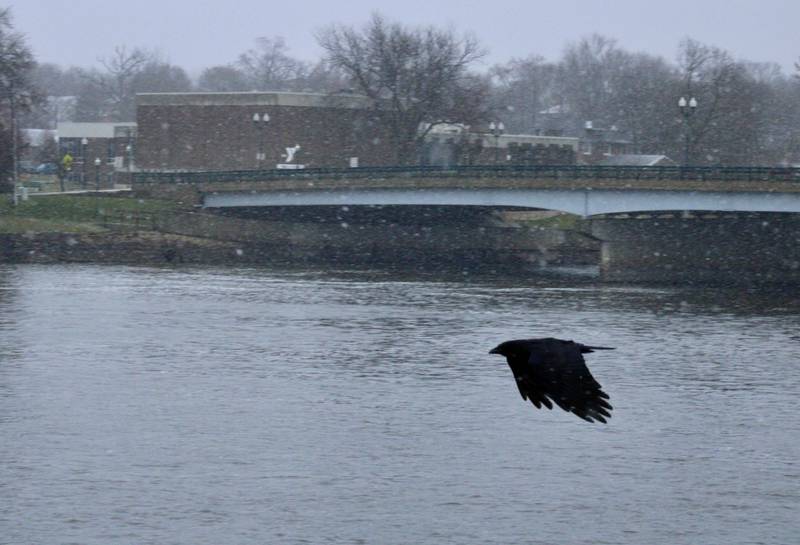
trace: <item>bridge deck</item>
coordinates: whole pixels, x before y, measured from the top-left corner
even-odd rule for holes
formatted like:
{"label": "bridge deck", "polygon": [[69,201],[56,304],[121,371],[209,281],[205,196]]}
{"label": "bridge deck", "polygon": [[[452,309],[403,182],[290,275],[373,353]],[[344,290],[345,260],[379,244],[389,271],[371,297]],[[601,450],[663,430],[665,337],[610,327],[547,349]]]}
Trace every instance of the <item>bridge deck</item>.
{"label": "bridge deck", "polygon": [[465,165],[449,167],[416,166],[341,168],[279,169],[224,171],[178,171],[138,172],[134,174],[134,181],[141,183],[185,183],[276,180],[285,179],[313,179],[416,178],[516,178],[592,180],[683,180],[706,181],[789,181],[800,182],[800,168],[778,167],[684,167],[662,166],[654,167],[624,166],[554,165]]}
{"label": "bridge deck", "polygon": [[394,168],[322,169],[291,171],[263,171],[167,173],[136,173],[134,185],[156,187],[175,192],[194,192],[205,206],[258,206],[376,204],[517,206],[556,209],[585,215],[627,211],[676,209],[697,210],[800,211],[800,169],[773,169],[750,167],[717,168],[633,167],[593,167],[558,166],[552,167],[458,167],[451,169],[420,167]]}
{"label": "bridge deck", "polygon": [[437,178],[426,177],[408,178],[313,178],[294,178],[258,181],[234,180],[223,182],[208,181],[196,184],[203,192],[251,191],[255,189],[265,192],[278,191],[313,191],[343,189],[432,189],[449,188],[472,189],[572,189],[576,190],[591,189],[627,190],[634,189],[672,191],[738,192],[800,192],[800,181],[755,181],[737,180],[733,181],[711,180],[601,179],[583,179],[561,178],[556,180],[545,178],[503,178],[495,179],[483,177]]}

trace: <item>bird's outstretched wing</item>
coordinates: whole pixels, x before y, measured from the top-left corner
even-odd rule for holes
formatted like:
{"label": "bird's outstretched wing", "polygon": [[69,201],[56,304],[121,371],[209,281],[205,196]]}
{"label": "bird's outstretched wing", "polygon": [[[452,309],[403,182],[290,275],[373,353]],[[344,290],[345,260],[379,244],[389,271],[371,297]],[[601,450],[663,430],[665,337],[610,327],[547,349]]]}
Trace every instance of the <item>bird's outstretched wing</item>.
{"label": "bird's outstretched wing", "polygon": [[551,410],[553,402],[566,411],[571,412],[583,419],[592,422],[596,420],[605,423],[610,414],[612,407],[608,401],[609,397],[591,374],[585,363],[582,354],[591,352],[595,349],[608,349],[604,347],[591,347],[572,342],[555,339],[532,339],[524,341],[511,341],[517,349],[506,355],[520,393],[524,399],[530,400],[537,408],[546,407]]}
{"label": "bird's outstretched wing", "polygon": [[538,350],[531,350],[527,368],[529,379],[536,390],[540,391],[565,411],[572,412],[581,418],[590,422],[595,420],[605,423],[607,418],[610,418],[612,407],[608,401],[609,397],[602,389],[601,385],[595,380],[585,363],[582,352],[590,352],[591,348],[569,341],[561,341],[556,344],[548,343]]}
{"label": "bird's outstretched wing", "polygon": [[532,370],[529,361],[528,352],[521,354],[508,355],[507,359],[515,379],[515,381],[523,400],[529,400],[538,408],[544,406],[549,409],[552,409],[552,404],[546,395],[544,389],[540,387]]}

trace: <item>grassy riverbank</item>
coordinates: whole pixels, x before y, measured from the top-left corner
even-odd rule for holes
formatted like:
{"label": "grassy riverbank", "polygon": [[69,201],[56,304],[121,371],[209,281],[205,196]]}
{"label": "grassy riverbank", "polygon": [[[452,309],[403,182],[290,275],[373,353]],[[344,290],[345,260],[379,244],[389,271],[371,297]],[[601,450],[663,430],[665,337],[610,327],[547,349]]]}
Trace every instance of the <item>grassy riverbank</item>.
{"label": "grassy riverbank", "polygon": [[573,233],[574,218],[555,213],[515,213],[507,218],[469,215],[464,218],[443,215],[438,223],[419,225],[412,210],[386,212],[396,216],[391,225],[368,216],[352,224],[329,220],[340,211],[336,208],[317,212],[321,217],[297,217],[296,212],[276,217],[247,218],[196,211],[193,207],[173,201],[134,198],[129,193],[38,195],[13,206],[8,199],[0,200],[0,262],[19,263],[86,262],[117,263],[209,263],[294,264],[317,263],[325,265],[413,265],[421,270],[433,267],[469,268],[554,263],[582,263],[595,261],[595,243]]}
{"label": "grassy riverbank", "polygon": [[203,263],[223,264],[237,259],[236,244],[157,231],[158,217],[187,210],[176,202],[133,198],[129,195],[95,194],[50,195],[32,197],[15,206],[7,199],[0,200],[0,263],[128,263],[132,264]]}
{"label": "grassy riverbank", "polygon": [[9,199],[0,199],[0,233],[8,234],[31,233],[95,233],[107,231],[110,225],[132,225],[145,228],[154,215],[179,210],[180,206],[173,202],[148,199],[136,199],[129,196],[107,195],[88,195],[53,195],[33,197],[14,206]]}

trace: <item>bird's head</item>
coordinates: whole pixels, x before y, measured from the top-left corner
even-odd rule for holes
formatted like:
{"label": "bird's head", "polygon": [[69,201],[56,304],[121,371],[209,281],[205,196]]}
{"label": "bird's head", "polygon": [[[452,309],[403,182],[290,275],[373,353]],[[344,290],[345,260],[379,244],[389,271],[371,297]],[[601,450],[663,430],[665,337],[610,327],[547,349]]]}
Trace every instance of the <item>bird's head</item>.
{"label": "bird's head", "polygon": [[503,356],[508,356],[514,352],[514,348],[511,342],[503,342],[491,350],[490,349],[489,354],[495,354]]}

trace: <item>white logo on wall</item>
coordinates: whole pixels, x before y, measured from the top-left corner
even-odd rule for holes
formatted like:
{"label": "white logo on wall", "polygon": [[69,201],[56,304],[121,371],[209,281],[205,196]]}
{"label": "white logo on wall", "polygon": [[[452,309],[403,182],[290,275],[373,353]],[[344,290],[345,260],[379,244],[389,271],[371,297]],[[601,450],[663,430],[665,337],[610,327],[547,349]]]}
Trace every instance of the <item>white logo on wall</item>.
{"label": "white logo on wall", "polygon": [[293,162],[296,154],[302,147],[297,143],[294,147],[285,147],[286,154],[282,154],[282,157],[285,157],[285,162],[276,165],[278,169],[304,169],[306,165],[298,164]]}

